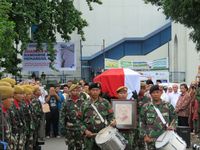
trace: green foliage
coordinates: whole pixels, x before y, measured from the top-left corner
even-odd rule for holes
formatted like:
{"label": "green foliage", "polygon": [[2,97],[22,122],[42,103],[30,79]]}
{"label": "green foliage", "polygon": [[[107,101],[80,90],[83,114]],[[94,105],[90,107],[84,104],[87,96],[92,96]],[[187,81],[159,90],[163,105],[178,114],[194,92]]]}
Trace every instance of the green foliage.
{"label": "green foliage", "polygon": [[189,28],[193,29],[193,30],[190,35],[191,39],[197,44],[196,47],[199,52],[200,50],[200,1],[198,0],[143,0],[147,3],[149,2],[153,4],[154,5],[156,5],[163,9],[164,14],[169,18],[171,18],[173,21],[178,22],[184,25]]}
{"label": "green foliage", "polygon": [[[84,35],[83,28],[88,25],[85,19],[82,18],[82,13],[74,7],[74,0],[0,0],[0,43],[4,47],[0,46],[0,58],[6,57],[6,61],[0,64],[3,65],[7,65],[6,68],[7,72],[13,73],[12,69],[7,68],[13,65],[15,66],[21,61],[17,59],[17,55],[21,55],[26,48],[29,42],[36,42],[38,45],[38,49],[42,51],[42,43],[47,43],[47,48],[49,52],[49,60],[51,61],[50,65],[52,68],[52,64],[55,59],[55,51],[53,48],[53,46],[56,41],[56,33],[60,33],[61,37],[66,41],[69,41],[71,35],[75,30],[81,37],[84,41]],[[31,41],[30,36],[30,30],[32,25],[36,25],[37,28],[33,36],[33,41]],[[86,0],[90,9],[92,9],[91,3],[96,3],[101,4],[101,0]],[[15,73],[19,69],[19,68],[15,69]],[[14,58],[16,60],[10,60]]]}
{"label": "green foliage", "polygon": [[1,0],[0,3],[0,67],[5,68],[4,72],[11,73],[16,76],[18,72],[17,71],[21,69],[16,67],[16,66],[20,61],[21,60],[17,59],[17,53],[14,48],[13,45],[15,35],[14,28],[14,22],[9,20],[9,18],[8,13],[9,13],[11,9],[11,4],[4,0]]}

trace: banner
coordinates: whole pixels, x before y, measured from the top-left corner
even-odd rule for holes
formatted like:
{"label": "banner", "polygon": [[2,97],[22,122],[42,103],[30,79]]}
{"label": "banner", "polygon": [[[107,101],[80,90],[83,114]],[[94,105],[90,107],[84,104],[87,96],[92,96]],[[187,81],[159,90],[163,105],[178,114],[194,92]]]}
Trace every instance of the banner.
{"label": "banner", "polygon": [[163,70],[168,69],[168,58],[163,58],[161,59],[153,60],[152,67],[153,70]]}
{"label": "banner", "polygon": [[133,62],[133,69],[136,70],[149,70],[150,68],[150,67],[147,62]]}
{"label": "banner", "polygon": [[169,71],[142,71],[141,73],[143,77],[144,77],[148,78],[146,79],[151,78],[154,83],[156,83],[156,80],[161,80],[162,83],[168,83],[169,81]]}
{"label": "banner", "polygon": [[119,61],[117,60],[105,58],[105,69],[118,68],[119,68]]}
{"label": "banner", "polygon": [[[43,44],[43,49],[41,50],[39,50],[36,48],[37,44],[35,43],[30,43],[25,51],[24,50],[22,63],[23,65],[23,71],[49,71],[51,70],[49,66],[50,61],[48,59],[48,52],[46,48],[47,47],[46,44]],[[76,58],[75,51],[75,47],[73,43],[58,43],[54,45],[56,59],[54,62],[54,67],[58,70],[60,71],[65,70],[75,70],[76,68],[76,64],[75,59]]]}
{"label": "banner", "polygon": [[122,68],[126,68],[133,69],[133,62],[129,61],[120,61],[120,67]]}

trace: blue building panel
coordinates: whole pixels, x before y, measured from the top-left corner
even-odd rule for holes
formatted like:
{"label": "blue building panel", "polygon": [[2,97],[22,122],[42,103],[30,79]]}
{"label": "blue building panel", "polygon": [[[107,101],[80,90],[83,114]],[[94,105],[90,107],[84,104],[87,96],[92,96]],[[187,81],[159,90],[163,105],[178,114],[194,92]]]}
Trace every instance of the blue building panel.
{"label": "blue building panel", "polygon": [[105,58],[116,59],[117,60],[123,57],[124,55],[124,44],[122,43],[120,44],[106,52],[105,54]]}
{"label": "blue building panel", "polygon": [[138,55],[142,55],[142,46],[141,41],[133,42],[135,41],[126,41],[124,44],[124,56]]}
{"label": "blue building panel", "polygon": [[92,69],[95,70],[103,69],[104,67],[104,58],[108,58],[118,60],[125,56],[136,55],[145,55],[151,52],[165,44],[171,40],[171,23],[169,23],[157,30],[142,38],[125,38],[111,45],[104,49],[104,51],[101,51],[90,57],[84,58],[81,60],[85,60],[89,61],[89,63]]}
{"label": "blue building panel", "polygon": [[157,34],[153,36],[143,42],[143,55],[145,55],[151,52],[155,49],[159,47],[161,42],[160,43],[161,37],[160,39],[160,34]]}
{"label": "blue building panel", "polygon": [[96,57],[96,58],[91,60],[90,62],[89,60],[89,64],[93,70],[98,70],[100,67],[101,69],[104,68],[104,58],[103,54],[100,55]]}

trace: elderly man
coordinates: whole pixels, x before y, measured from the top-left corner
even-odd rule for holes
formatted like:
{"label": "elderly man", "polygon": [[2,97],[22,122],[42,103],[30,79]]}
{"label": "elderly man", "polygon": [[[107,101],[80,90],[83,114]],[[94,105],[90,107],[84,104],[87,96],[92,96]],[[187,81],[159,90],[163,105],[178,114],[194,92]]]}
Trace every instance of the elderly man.
{"label": "elderly man", "polygon": [[173,106],[175,108],[180,95],[180,93],[178,91],[178,85],[176,84],[175,83],[172,87],[173,91],[170,95],[169,93],[169,101]]}

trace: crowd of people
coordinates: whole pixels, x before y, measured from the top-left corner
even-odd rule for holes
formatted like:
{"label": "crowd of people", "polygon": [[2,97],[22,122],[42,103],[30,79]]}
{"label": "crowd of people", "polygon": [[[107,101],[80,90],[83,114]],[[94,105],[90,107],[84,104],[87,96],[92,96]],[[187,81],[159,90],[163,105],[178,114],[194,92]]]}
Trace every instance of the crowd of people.
{"label": "crowd of people", "polygon": [[[25,81],[18,83],[13,79],[9,78],[4,78],[0,80],[0,114],[2,119],[0,119],[0,140],[8,143],[8,149],[13,150],[36,150],[40,148],[39,145],[46,138],[60,138],[60,136],[64,136],[66,145],[68,146],[68,150],[80,150],[84,149],[89,150],[96,150],[101,149],[95,141],[95,137],[99,131],[108,126],[116,127],[117,123],[112,106],[112,100],[118,99],[122,101],[127,99],[128,93],[128,88],[124,86],[121,86],[116,89],[116,93],[117,97],[110,97],[101,91],[102,83],[87,83],[83,80],[78,81],[69,81],[61,87],[59,84],[51,85],[47,90],[41,85],[40,81]],[[155,146],[156,139],[167,130],[175,130],[176,126],[189,126],[192,132],[198,136],[200,123],[200,111],[199,107],[200,99],[200,88],[198,82],[193,82],[189,87],[185,84],[173,84],[172,87],[164,87],[159,80],[155,85],[150,79],[144,82],[141,82],[139,93],[133,92],[132,98],[130,100],[136,101],[137,105],[137,127],[130,129],[124,129],[120,128],[119,131],[126,140],[127,145],[125,149],[130,150],[144,149],[152,150],[156,149]],[[158,112],[160,112],[162,117],[160,117]]]}

